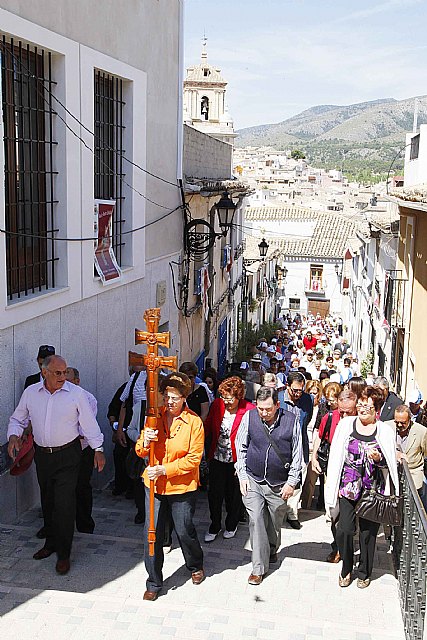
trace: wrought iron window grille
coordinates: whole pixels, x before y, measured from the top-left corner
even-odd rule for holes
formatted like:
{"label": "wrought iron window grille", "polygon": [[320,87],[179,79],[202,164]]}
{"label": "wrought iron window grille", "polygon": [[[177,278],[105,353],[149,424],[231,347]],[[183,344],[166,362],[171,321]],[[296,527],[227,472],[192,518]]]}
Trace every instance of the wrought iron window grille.
{"label": "wrought iron window grille", "polygon": [[53,136],[55,112],[52,103],[52,93],[56,83],[53,79],[51,53],[2,35],[0,51],[2,87],[2,107],[4,131],[5,215],[6,235],[6,260],[7,294],[10,302],[55,287],[55,263],[58,259],[55,253],[54,233],[58,231],[55,222],[57,201],[55,197],[55,177],[58,172],[54,170],[54,149],[57,143]]}
{"label": "wrought iron window grille", "polygon": [[114,252],[118,263],[122,267],[125,242],[122,232],[125,223],[124,212],[125,196],[123,188],[123,180],[126,176],[123,166],[125,153],[124,144],[124,134],[125,130],[124,115],[125,106],[123,80],[100,70],[95,70],[94,83],[94,123],[95,127],[94,148],[94,198],[116,201],[112,225],[112,239]]}

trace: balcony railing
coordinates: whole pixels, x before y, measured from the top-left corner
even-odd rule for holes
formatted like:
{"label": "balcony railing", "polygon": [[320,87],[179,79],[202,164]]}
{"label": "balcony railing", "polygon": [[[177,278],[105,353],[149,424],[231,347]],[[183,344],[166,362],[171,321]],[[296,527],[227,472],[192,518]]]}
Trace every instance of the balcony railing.
{"label": "balcony railing", "polygon": [[384,315],[390,326],[394,328],[404,328],[405,326],[404,310],[405,286],[406,279],[401,277],[402,272],[396,270],[387,272],[389,276],[387,285]]}
{"label": "balcony railing", "polygon": [[406,462],[403,462],[402,476],[402,488],[404,499],[403,527],[395,528],[394,533],[393,555],[399,586],[400,600],[406,640],[423,640],[426,612],[426,574],[427,552],[427,516]]}

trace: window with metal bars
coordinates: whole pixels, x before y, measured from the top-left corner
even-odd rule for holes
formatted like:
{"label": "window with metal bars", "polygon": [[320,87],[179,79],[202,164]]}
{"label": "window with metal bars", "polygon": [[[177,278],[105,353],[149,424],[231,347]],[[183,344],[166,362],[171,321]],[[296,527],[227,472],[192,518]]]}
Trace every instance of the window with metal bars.
{"label": "window with metal bars", "polygon": [[112,235],[113,247],[118,264],[122,266],[123,253],[125,244],[122,234],[124,222],[124,204],[125,198],[123,186],[123,179],[125,175],[123,168],[124,144],[124,111],[125,103],[123,97],[123,80],[100,70],[95,70],[94,94],[95,108],[95,139],[94,178],[95,198],[116,201],[112,224]]}
{"label": "window with metal bars", "polygon": [[53,122],[55,114],[51,93],[56,83],[52,80],[52,66],[51,53],[2,36],[0,43],[2,106],[4,137],[5,207],[7,292],[10,301],[55,287],[55,244],[53,237],[55,230],[55,217],[57,201],[54,196],[54,180],[57,173],[53,168],[53,153],[56,142],[53,138]]}

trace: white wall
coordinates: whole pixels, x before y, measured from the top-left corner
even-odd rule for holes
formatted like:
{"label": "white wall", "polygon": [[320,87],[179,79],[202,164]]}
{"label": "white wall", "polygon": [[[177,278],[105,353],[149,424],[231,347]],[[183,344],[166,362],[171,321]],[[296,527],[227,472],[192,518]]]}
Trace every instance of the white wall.
{"label": "white wall", "polygon": [[[0,405],[0,471],[4,468],[7,421],[20,396],[26,376],[37,371],[35,359],[39,344],[53,344],[71,365],[80,370],[82,384],[98,398],[99,421],[106,435],[105,445],[109,463],[101,476],[93,479],[100,485],[112,476],[111,451],[111,434],[106,418],[106,409],[116,389],[127,377],[128,349],[143,351],[134,347],[134,328],[145,328],[142,316],[146,308],[157,306],[156,289],[158,283],[165,281],[167,289],[166,302],[161,308],[161,323],[168,322],[172,335],[171,356],[179,350],[178,313],[173,301],[169,262],[178,258],[182,242],[182,212],[178,210],[164,221],[132,235],[130,258],[121,281],[105,287],[93,275],[93,259],[90,245],[73,244],[61,251],[62,279],[60,287],[34,299],[8,305],[5,294],[5,262],[0,267],[0,376],[2,382],[2,401]],[[92,129],[93,100],[90,83],[95,65],[123,78],[132,86],[127,101],[133,115],[128,132],[126,155],[152,172],[174,182],[177,176],[179,103],[178,73],[179,69],[180,0],[107,0],[102,3],[88,3],[84,0],[45,0],[26,2],[0,0],[0,26],[11,35],[52,50],[62,73],[58,87],[61,97],[74,114]],[[78,141],[57,121],[60,148],[57,152],[60,173],[57,180],[61,199],[58,215],[65,225],[63,231],[72,236],[93,235],[93,157],[86,154]],[[165,208],[158,207],[131,192],[132,218],[125,222],[131,228],[156,220],[181,203],[179,190],[129,166],[127,176],[136,189]],[[14,480],[7,473],[0,476],[0,506],[4,520],[27,508],[38,496],[32,472]],[[4,224],[4,213],[0,208],[0,223]]]}

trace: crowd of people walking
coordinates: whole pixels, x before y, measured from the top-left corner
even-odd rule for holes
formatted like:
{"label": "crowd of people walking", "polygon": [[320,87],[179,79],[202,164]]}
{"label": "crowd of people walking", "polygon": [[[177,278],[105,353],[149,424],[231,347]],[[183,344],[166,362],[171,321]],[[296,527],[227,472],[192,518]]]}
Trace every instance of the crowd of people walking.
{"label": "crowd of people walking", "polygon": [[[302,526],[299,509],[324,509],[331,526],[331,550],[324,561],[342,564],[338,579],[339,587],[349,587],[353,578],[355,533],[359,532],[359,560],[355,575],[359,589],[370,586],[378,531],[383,522],[361,507],[368,492],[398,508],[400,462],[406,460],[421,500],[425,500],[424,466],[427,455],[427,411],[420,390],[411,390],[406,403],[389,389],[388,379],[366,371],[363,378],[357,356],[343,335],[343,324],[331,318],[306,317],[285,317],[273,335],[265,335],[241,363],[220,381],[215,369],[206,369],[201,378],[194,362],[183,362],[178,372],[161,374],[159,387],[160,413],[156,429],[145,427],[147,376],[143,366],[137,367],[113,396],[108,411],[114,445],[114,495],[135,499],[135,524],[143,525],[145,543],[148,537],[149,482],[155,482],[155,521],[156,539],[153,557],[145,544],[145,564],[148,575],[144,600],[155,601],[163,585],[163,567],[174,531],[195,586],[205,580],[203,549],[193,519],[199,489],[207,491],[211,526],[202,534],[205,545],[218,538],[233,539],[240,524],[248,521],[253,560],[248,584],[259,586],[278,559],[283,523],[298,531]],[[48,345],[41,345],[37,356],[41,373],[28,377],[23,395],[8,423],[8,451],[14,466],[19,465],[28,438],[33,438],[44,525],[36,534],[46,542],[33,556],[38,561],[57,553],[56,571],[62,575],[68,573],[74,528],[89,534],[93,532],[91,470],[104,468],[103,435],[96,419],[96,399],[80,386],[80,374]],[[154,464],[148,464],[149,447],[154,446]]]}

